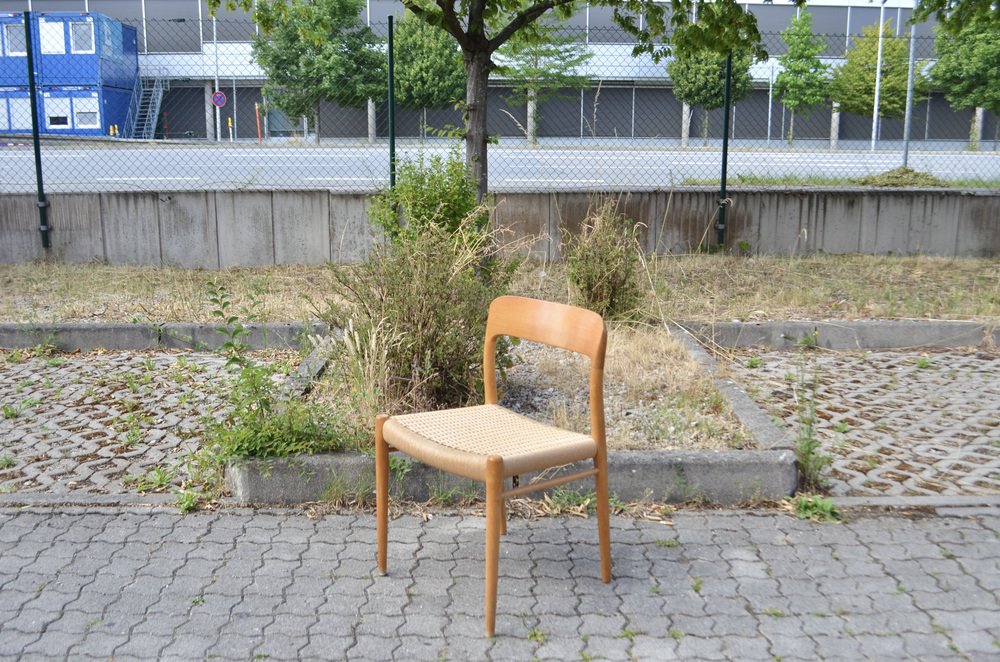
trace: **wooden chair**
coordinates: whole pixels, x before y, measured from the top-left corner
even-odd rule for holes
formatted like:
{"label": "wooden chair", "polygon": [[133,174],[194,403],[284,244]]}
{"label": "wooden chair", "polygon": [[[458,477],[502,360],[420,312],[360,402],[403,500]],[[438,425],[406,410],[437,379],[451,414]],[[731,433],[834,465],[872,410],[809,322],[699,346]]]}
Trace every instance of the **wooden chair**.
{"label": "wooden chair", "polygon": [[[592,311],[561,304],[505,295],[491,302],[485,337],[483,365],[485,405],[396,416],[377,416],[375,429],[378,568],[383,576],[387,570],[389,451],[397,450],[442,470],[485,483],[486,503],[485,602],[485,632],[493,637],[495,626],[499,545],[500,535],[506,532],[506,499],[590,476],[595,476],[601,570],[604,583],[611,580],[609,512],[603,393],[603,370],[606,346],[606,328],[601,317]],[[498,405],[495,365],[496,341],[502,335],[543,343],[586,355],[590,358],[589,396],[591,428],[589,436],[537,422]],[[592,460],[594,468],[519,487],[517,476],[584,460]],[[512,478],[512,489],[505,489],[506,478]]]}

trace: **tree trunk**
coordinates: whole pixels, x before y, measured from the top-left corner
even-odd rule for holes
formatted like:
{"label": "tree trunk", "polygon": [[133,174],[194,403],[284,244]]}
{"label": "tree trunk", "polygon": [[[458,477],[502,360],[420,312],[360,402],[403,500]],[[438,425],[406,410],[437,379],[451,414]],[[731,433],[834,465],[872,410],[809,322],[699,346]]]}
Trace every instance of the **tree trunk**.
{"label": "tree trunk", "polygon": [[709,112],[707,108],[703,108],[702,121],[702,128],[701,132],[703,141],[703,146],[707,146],[707,142],[709,130]]}
{"label": "tree trunk", "polygon": [[367,105],[368,142],[371,144],[375,142],[376,138],[376,129],[377,125],[376,118],[376,107],[374,101],[368,98]]}
{"label": "tree trunk", "polygon": [[685,103],[682,106],[682,116],[681,139],[681,147],[687,147],[690,135],[691,113],[691,108],[689,104]]}
{"label": "tree trunk", "polygon": [[974,109],[970,127],[969,148],[974,151],[978,151],[980,147],[980,143],[982,138],[982,133],[984,114],[984,108],[978,107]]}
{"label": "tree trunk", "polygon": [[320,142],[320,108],[318,103],[317,105],[314,117],[314,123],[315,135],[314,142],[318,145]]}
{"label": "tree trunk", "polygon": [[840,117],[840,105],[837,101],[832,104],[830,135],[830,147],[831,151],[836,150],[838,146]]}
{"label": "tree trunk", "polygon": [[787,139],[788,144],[792,145],[794,138],[794,126],[795,112],[793,108],[790,114],[790,118],[788,134]]}
{"label": "tree trunk", "polygon": [[467,78],[466,104],[464,111],[466,131],[466,165],[469,175],[477,184],[477,201],[481,202],[487,193],[488,183],[487,142],[487,89],[488,79],[492,66],[490,54],[484,44],[477,44],[478,49],[463,52]]}
{"label": "tree trunk", "polygon": [[526,135],[528,144],[533,146],[538,144],[537,133],[537,91],[534,89],[528,89],[527,106],[526,129]]}

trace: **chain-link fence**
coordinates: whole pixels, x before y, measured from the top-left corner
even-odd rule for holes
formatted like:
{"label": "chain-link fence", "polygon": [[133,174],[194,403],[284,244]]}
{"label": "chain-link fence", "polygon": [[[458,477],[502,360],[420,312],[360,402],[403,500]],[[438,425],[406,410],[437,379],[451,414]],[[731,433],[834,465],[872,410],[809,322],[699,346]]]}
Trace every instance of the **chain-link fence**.
{"label": "chain-link fence", "polygon": [[[387,185],[389,120],[385,98],[351,105],[322,101],[317,112],[294,116],[280,110],[280,94],[253,53],[256,26],[248,19],[189,20],[150,17],[115,20],[96,13],[33,13],[28,38],[21,13],[0,14],[0,193],[36,190],[28,66],[33,65],[44,184],[47,191],[316,188],[362,193]],[[570,25],[551,34],[565,57],[558,61],[553,53],[500,53],[490,82],[488,132],[499,140],[489,150],[490,188],[495,191],[645,190],[719,181],[724,112],[718,83],[712,93],[721,100],[686,104],[665,63],[632,56],[633,43],[621,30]],[[825,183],[882,172],[905,164],[948,180],[995,187],[1000,179],[1000,122],[994,113],[953,108],[926,75],[937,58],[933,36],[913,39],[915,83],[908,141],[904,140],[905,82],[910,46],[908,30],[884,38],[879,107],[890,115],[873,122],[873,112],[849,112],[831,102],[828,89],[814,105],[793,104],[781,78],[788,49],[780,33],[764,35],[770,59],[743,67],[734,58],[734,100],[730,118],[729,181]],[[415,158],[420,152],[443,153],[456,148],[463,115],[452,98],[438,108],[396,106],[394,126],[398,158]],[[827,46],[818,59],[831,70],[844,64],[863,37],[856,35],[821,35]],[[875,64],[854,87],[875,86]],[[373,22],[372,31],[382,39],[388,26]],[[419,57],[412,52],[397,53],[397,61]]]}

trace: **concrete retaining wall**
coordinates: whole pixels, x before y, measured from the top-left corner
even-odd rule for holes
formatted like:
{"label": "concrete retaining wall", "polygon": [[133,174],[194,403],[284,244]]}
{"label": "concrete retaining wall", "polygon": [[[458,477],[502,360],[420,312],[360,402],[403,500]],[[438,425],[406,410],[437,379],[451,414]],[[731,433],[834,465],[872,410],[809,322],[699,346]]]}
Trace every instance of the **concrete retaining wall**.
{"label": "concrete retaining wall", "polygon": [[[67,262],[105,261],[110,264],[138,264],[213,269],[230,267],[358,261],[375,241],[367,220],[368,196],[315,191],[280,191],[266,192],[208,191],[198,192],[50,194],[51,249],[48,257],[41,245],[34,196],[26,194],[0,196],[0,264],[49,258]],[[1000,255],[1000,191],[828,189],[790,190],[747,188],[730,191],[732,205],[727,213],[727,247],[761,254],[848,253],[990,257]],[[647,251],[683,253],[693,251],[705,236],[713,243],[716,235],[713,218],[717,208],[717,190],[706,187],[688,187],[667,192],[617,194],[621,211],[643,226],[642,239]],[[578,231],[595,193],[520,193],[497,195],[495,221],[533,238],[531,253],[539,258],[558,259],[563,230]]]}

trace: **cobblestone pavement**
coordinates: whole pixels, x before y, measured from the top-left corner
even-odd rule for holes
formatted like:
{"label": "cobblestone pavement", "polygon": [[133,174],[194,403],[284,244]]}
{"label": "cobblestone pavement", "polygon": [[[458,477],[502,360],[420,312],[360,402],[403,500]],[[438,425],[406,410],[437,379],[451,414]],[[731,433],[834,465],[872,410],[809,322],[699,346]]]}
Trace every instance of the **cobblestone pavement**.
{"label": "cobblestone pavement", "polygon": [[183,516],[165,510],[0,509],[0,658],[9,659],[287,660],[292,659],[434,660],[713,659],[756,660],[871,659],[996,659],[1000,644],[1000,516],[994,508],[934,514],[857,516],[842,524],[814,524],[777,512],[681,511],[672,525],[613,518],[614,581],[601,583],[594,520],[573,519],[514,520],[502,544],[497,637],[482,636],[483,518],[441,514],[426,522],[406,515],[390,523],[390,576],[374,574],[375,524],[371,514],[339,514],[310,519],[298,512],[227,511]]}
{"label": "cobblestone pavement", "polygon": [[0,364],[0,477],[0,492],[117,493],[129,490],[121,483],[126,476],[143,474],[158,466],[172,473],[174,461],[186,451],[195,450],[204,414],[216,411],[222,402],[219,391],[229,379],[223,370],[225,359],[212,354],[104,352],[87,354],[59,354]]}
{"label": "cobblestone pavement", "polygon": [[977,349],[926,352],[873,352],[739,353],[731,372],[751,396],[793,430],[800,430],[800,414],[809,407],[808,384],[815,383],[816,434],[834,460],[828,472],[834,495],[1000,495],[1000,353]]}

